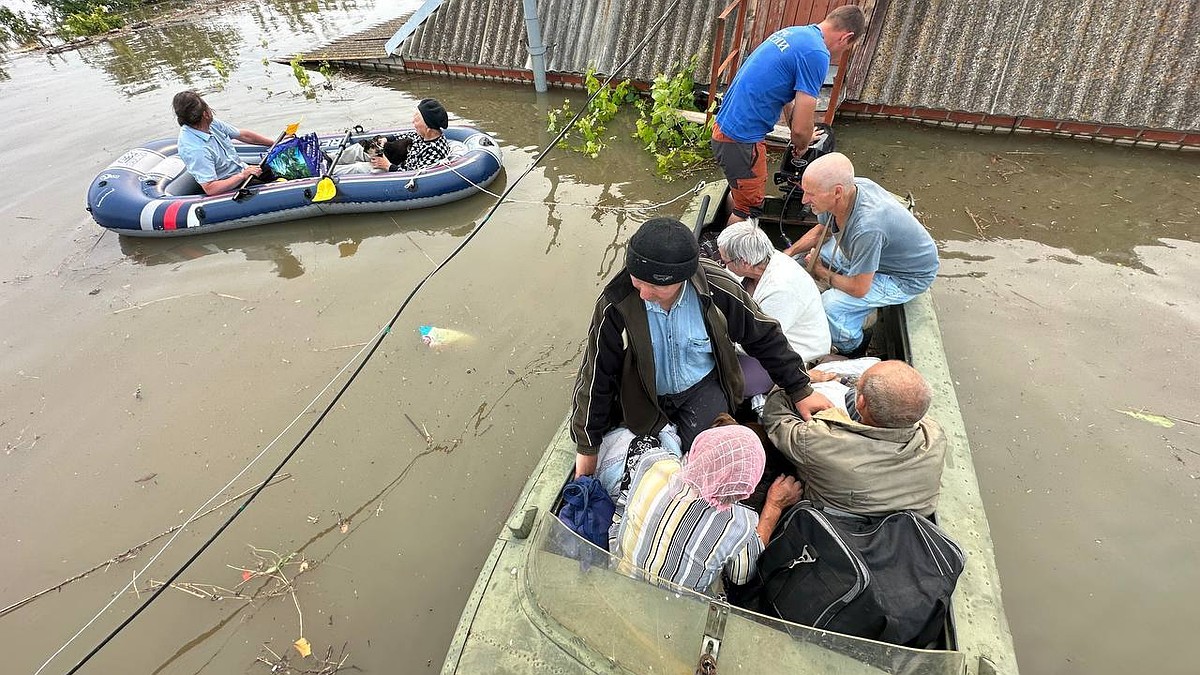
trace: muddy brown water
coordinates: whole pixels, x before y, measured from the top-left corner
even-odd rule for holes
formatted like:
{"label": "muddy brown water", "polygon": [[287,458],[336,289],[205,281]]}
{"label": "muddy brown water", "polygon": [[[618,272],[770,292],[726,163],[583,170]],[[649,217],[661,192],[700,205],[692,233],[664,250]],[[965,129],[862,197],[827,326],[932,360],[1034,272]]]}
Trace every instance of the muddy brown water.
{"label": "muddy brown water", "polygon": [[[74,53],[0,57],[0,117],[3,247],[0,251],[0,437],[5,447],[0,495],[0,605],[7,605],[114,556],[183,520],[298,419],[230,492],[241,491],[278,462],[316,416],[305,408],[330,383],[388,320],[415,284],[457,245],[492,203],[486,194],[427,211],[319,219],[174,240],[129,240],[101,232],[82,209],[86,184],[115,157],[140,141],[175,134],[168,103],[175,90],[197,86],[226,120],[271,135],[296,118],[310,131],[406,122],[417,99],[436,94],[457,118],[498,134],[508,170],[495,189],[515,180],[548,138],[543,117],[565,94],[543,96],[513,86],[344,73],[306,99],[286,66],[261,63],[392,17],[404,6],[363,1],[232,4],[204,23],[185,19]],[[943,252],[934,297],[983,489],[1020,664],[1029,673],[1190,672],[1194,667],[1185,647],[1198,613],[1200,534],[1193,515],[1200,483],[1200,427],[1181,421],[1169,429],[1120,413],[1129,409],[1200,422],[1200,374],[1193,351],[1200,333],[1199,157],[1018,137],[976,136],[914,126],[843,121],[837,138],[863,174],[898,192],[912,191]],[[94,659],[85,672],[268,672],[255,658],[286,653],[302,634],[320,655],[331,647],[364,672],[428,672],[439,666],[466,598],[500,524],[564,413],[592,300],[603,280],[618,266],[636,218],[580,205],[652,204],[679,195],[691,181],[662,182],[618,119],[611,147],[594,162],[559,150],[524,180],[488,226],[417,296],[347,394],[285,469],[292,478],[267,490],[182,578],[231,589],[267,550],[311,562],[296,580],[296,601],[255,580],[253,603],[168,592]],[[10,672],[33,672],[82,626],[159,550],[152,547],[0,618],[0,646]],[[231,511],[228,507],[190,527],[139,581],[140,590],[170,574]],[[130,591],[44,671],[64,672],[137,606]],[[458,329],[474,340],[435,352],[421,344],[416,329],[423,323]]]}

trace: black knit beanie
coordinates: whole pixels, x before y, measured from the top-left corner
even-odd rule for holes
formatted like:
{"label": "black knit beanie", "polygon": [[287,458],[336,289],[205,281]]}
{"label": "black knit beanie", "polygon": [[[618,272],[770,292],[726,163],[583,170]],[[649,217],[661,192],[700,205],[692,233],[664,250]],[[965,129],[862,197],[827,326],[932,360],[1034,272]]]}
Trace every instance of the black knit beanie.
{"label": "black knit beanie", "polygon": [[417,106],[418,110],[421,115],[424,122],[429,128],[441,130],[448,128],[448,114],[444,107],[435,99],[423,99]]}
{"label": "black knit beanie", "polygon": [[690,230],[681,222],[672,218],[656,218],[645,222],[631,238],[627,247],[626,268],[633,277],[654,285],[665,286],[685,281],[694,275],[698,267],[699,255],[698,243]]}

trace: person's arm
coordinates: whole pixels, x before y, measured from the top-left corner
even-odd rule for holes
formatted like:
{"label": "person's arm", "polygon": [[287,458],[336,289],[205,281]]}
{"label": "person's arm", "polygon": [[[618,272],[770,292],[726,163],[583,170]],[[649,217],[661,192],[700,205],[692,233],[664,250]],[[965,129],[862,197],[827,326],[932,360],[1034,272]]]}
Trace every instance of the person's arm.
{"label": "person's arm", "polygon": [[240,130],[239,134],[235,136],[236,139],[249,144],[269,147],[273,145],[275,141],[260,134],[249,130]]}
{"label": "person's arm", "polygon": [[784,251],[787,255],[791,256],[814,249],[821,238],[827,226],[822,224],[817,224],[812,227],[798,240]]}
{"label": "person's arm", "polygon": [[258,165],[244,167],[242,171],[224,179],[220,179],[202,183],[201,187],[207,195],[216,195],[232,191],[238,188],[248,177],[261,175],[261,169]]}
{"label": "person's arm", "polygon": [[624,358],[624,349],[621,336],[623,325],[619,325],[619,315],[603,294],[597,302],[590,327],[582,364],[577,378],[570,419],[572,440],[577,444],[576,475],[591,475],[595,472],[599,447],[605,432],[612,428],[610,417],[614,401],[619,392],[621,370]]}
{"label": "person's arm", "polygon": [[815,263],[813,270],[814,279],[818,281],[825,281],[831,287],[846,293],[856,298],[863,298],[870,289],[875,272],[870,272],[849,276],[835,273],[819,259]]}
{"label": "person's arm", "polygon": [[802,477],[806,463],[807,422],[800,417],[791,400],[784,391],[777,388],[768,393],[762,414],[762,422],[770,440],[781,453],[799,470]]}
{"label": "person's arm", "polygon": [[791,116],[789,120],[790,136],[794,158],[802,156],[816,137],[814,133],[814,118],[818,100],[813,96],[803,91],[797,91],[791,104]]}
{"label": "person's arm", "polygon": [[802,486],[795,478],[789,475],[782,475],[777,477],[769,489],[757,527],[757,534],[764,545],[768,543],[785,509],[798,502],[802,495]]}

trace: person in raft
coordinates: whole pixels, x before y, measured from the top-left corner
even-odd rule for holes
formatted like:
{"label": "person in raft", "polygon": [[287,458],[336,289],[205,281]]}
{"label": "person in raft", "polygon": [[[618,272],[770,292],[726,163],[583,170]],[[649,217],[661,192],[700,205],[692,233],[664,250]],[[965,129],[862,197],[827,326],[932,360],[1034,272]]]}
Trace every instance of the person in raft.
{"label": "person in raft", "polygon": [[344,151],[332,173],[336,175],[348,175],[378,173],[398,171],[418,171],[446,161],[450,154],[450,148],[443,131],[448,127],[448,113],[439,101],[430,98],[420,101],[413,119],[414,130],[388,137],[380,137],[349,146]]}
{"label": "person in raft", "polygon": [[249,178],[261,176],[260,166],[249,166],[242,162],[232,144],[233,138],[246,143],[268,147],[273,144],[273,140],[255,132],[236,128],[215,117],[214,112],[195,90],[185,90],[176,94],[173,99],[173,107],[180,129],[178,140],[178,155],[183,161],[187,170],[208,196],[234,191]]}

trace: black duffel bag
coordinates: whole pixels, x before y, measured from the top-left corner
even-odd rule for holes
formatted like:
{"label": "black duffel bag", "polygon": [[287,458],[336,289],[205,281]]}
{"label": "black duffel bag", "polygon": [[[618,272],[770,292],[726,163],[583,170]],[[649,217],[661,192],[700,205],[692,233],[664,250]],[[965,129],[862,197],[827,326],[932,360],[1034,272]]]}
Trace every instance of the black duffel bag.
{"label": "black duffel bag", "polygon": [[884,517],[868,518],[815,507],[810,501],[802,501],[787,512],[757,562],[755,580],[742,587],[727,587],[732,602],[760,613],[820,629],[912,647],[925,648],[935,645],[949,610],[950,599],[965,562],[963,551],[936,525],[913,511],[900,511]]}

